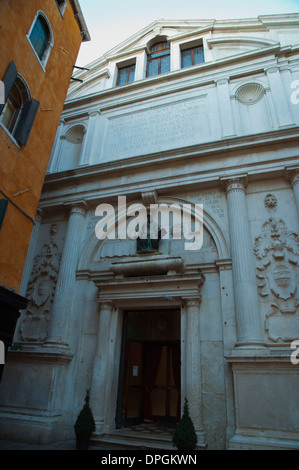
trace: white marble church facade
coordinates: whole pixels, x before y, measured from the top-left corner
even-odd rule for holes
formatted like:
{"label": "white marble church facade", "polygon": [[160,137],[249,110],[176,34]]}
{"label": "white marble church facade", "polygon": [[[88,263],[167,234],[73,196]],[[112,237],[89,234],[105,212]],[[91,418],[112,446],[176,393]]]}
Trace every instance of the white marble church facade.
{"label": "white marble church facade", "polygon": [[[156,21],[76,74],[63,111],[45,182],[22,283],[22,293],[31,301],[19,321],[15,342],[22,346],[9,352],[0,390],[0,437],[41,443],[73,437],[73,424],[83,403],[86,389],[91,389],[91,405],[97,425],[94,440],[113,435],[126,425],[145,418],[142,374],[149,371],[143,355],[149,347],[159,343],[170,378],[166,384],[164,367],[157,361],[155,373],[161,366],[159,385],[152,379],[151,414],[175,419],[177,401],[188,400],[200,447],[210,449],[262,449],[299,448],[299,413],[297,403],[299,388],[299,368],[292,342],[299,339],[298,267],[299,259],[299,91],[299,14],[264,16],[255,19],[217,20]],[[190,204],[190,216],[194,218],[194,204],[203,204],[203,246],[198,250],[184,250],[184,239],[161,239],[158,252],[141,254],[136,252],[136,240],[114,238],[98,239],[94,233],[97,222],[96,208],[103,203],[114,207],[117,223],[122,222],[126,208],[134,204]],[[180,358],[169,360],[175,344]],[[125,197],[126,205],[118,208],[119,196]]]}

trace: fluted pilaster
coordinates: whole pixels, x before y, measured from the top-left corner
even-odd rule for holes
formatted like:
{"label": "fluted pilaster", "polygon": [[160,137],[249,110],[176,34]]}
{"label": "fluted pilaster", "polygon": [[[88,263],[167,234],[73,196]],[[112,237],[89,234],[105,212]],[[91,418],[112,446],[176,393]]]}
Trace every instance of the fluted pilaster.
{"label": "fluted pilaster", "polygon": [[255,272],[255,265],[252,242],[250,235],[250,230],[245,191],[247,184],[247,177],[239,177],[235,178],[221,179],[227,195],[230,233],[233,274],[237,330],[237,346],[245,348],[263,348],[264,344],[262,332],[261,321]]}
{"label": "fluted pilaster", "polygon": [[299,218],[299,168],[286,168],[285,173],[286,178],[288,179],[290,183],[293,190],[294,197],[298,215]]}
{"label": "fluted pilaster", "polygon": [[51,323],[47,343],[64,344],[67,342],[68,328],[68,324],[70,320],[69,312],[72,300],[72,295],[76,277],[76,270],[78,259],[79,249],[83,228],[83,223],[86,212],[86,204],[83,202],[71,204],[70,213],[60,266],[51,315]]}
{"label": "fluted pilaster", "polygon": [[202,417],[201,412],[202,408],[201,404],[202,400],[201,379],[201,366],[200,343],[199,316],[200,302],[200,298],[187,299],[185,304],[186,318],[186,331],[185,360],[186,368],[185,372],[186,376],[186,397],[188,400],[190,416],[191,416],[198,439],[198,446],[206,446],[206,437],[202,425]]}
{"label": "fluted pilaster", "polygon": [[107,389],[108,375],[112,373],[109,369],[110,334],[111,319],[113,307],[113,303],[108,301],[101,303],[98,326],[96,350],[94,358],[91,393],[91,405],[96,425],[96,433],[100,434],[104,432],[105,420],[107,409],[107,401],[109,401],[108,393]]}

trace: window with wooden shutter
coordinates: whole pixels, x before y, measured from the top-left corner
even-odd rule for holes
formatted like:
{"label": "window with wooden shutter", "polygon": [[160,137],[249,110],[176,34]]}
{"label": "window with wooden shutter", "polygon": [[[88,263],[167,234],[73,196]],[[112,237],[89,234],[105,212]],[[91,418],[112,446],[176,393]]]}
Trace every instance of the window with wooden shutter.
{"label": "window with wooden shutter", "polygon": [[24,146],[26,145],[28,140],[31,129],[39,107],[39,103],[36,99],[32,99],[26,103],[23,110],[22,114],[14,135],[17,141]]}
{"label": "window with wooden shutter", "polygon": [[13,61],[11,61],[9,66],[3,79],[4,87],[4,93],[5,103],[0,105],[0,114],[1,114],[4,108],[6,102],[9,96],[13,86],[18,74],[17,69]]}
{"label": "window with wooden shutter", "polygon": [[8,203],[9,202],[5,199],[0,199],[0,230],[5,216],[5,215]]}
{"label": "window with wooden shutter", "polygon": [[3,79],[5,90],[5,104],[0,107],[0,121],[2,125],[21,145],[25,146],[28,140],[31,129],[38,109],[39,103],[37,100],[31,98],[29,89],[23,78],[19,75],[16,66],[12,60]]}

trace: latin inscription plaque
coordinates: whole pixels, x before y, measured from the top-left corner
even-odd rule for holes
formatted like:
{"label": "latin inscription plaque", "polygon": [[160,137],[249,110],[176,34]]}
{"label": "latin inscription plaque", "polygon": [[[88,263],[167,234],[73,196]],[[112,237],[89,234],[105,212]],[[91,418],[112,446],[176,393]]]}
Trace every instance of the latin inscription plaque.
{"label": "latin inscription plaque", "polygon": [[104,156],[110,159],[125,156],[139,155],[157,152],[173,148],[192,145],[208,140],[209,132],[209,128],[206,95],[202,95],[192,99],[151,107],[143,110],[108,118],[104,150]]}

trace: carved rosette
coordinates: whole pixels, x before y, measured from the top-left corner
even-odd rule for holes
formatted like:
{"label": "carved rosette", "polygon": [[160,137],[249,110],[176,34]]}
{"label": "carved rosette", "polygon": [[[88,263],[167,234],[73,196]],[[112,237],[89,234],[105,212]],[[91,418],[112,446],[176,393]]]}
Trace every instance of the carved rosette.
{"label": "carved rosette", "polygon": [[[59,252],[56,243],[51,239],[48,243],[44,244],[40,252],[35,258],[34,264],[29,283],[26,296],[29,300],[26,312],[20,328],[21,341],[35,341],[42,342],[47,338],[49,318],[53,301],[55,289],[61,256]],[[52,235],[56,234],[57,226],[52,225],[50,233]]]}
{"label": "carved rosette", "polygon": [[[299,239],[297,234],[288,229],[285,222],[281,219],[271,217],[262,226],[261,234],[255,239],[254,252],[258,262],[257,270],[258,288],[260,296],[262,297],[267,308],[265,315],[265,330],[268,336],[271,341],[280,342],[290,341],[295,338],[299,338],[298,283],[299,245]],[[272,195],[267,195],[265,199],[265,206],[268,211],[274,213],[277,206],[277,199]]]}

